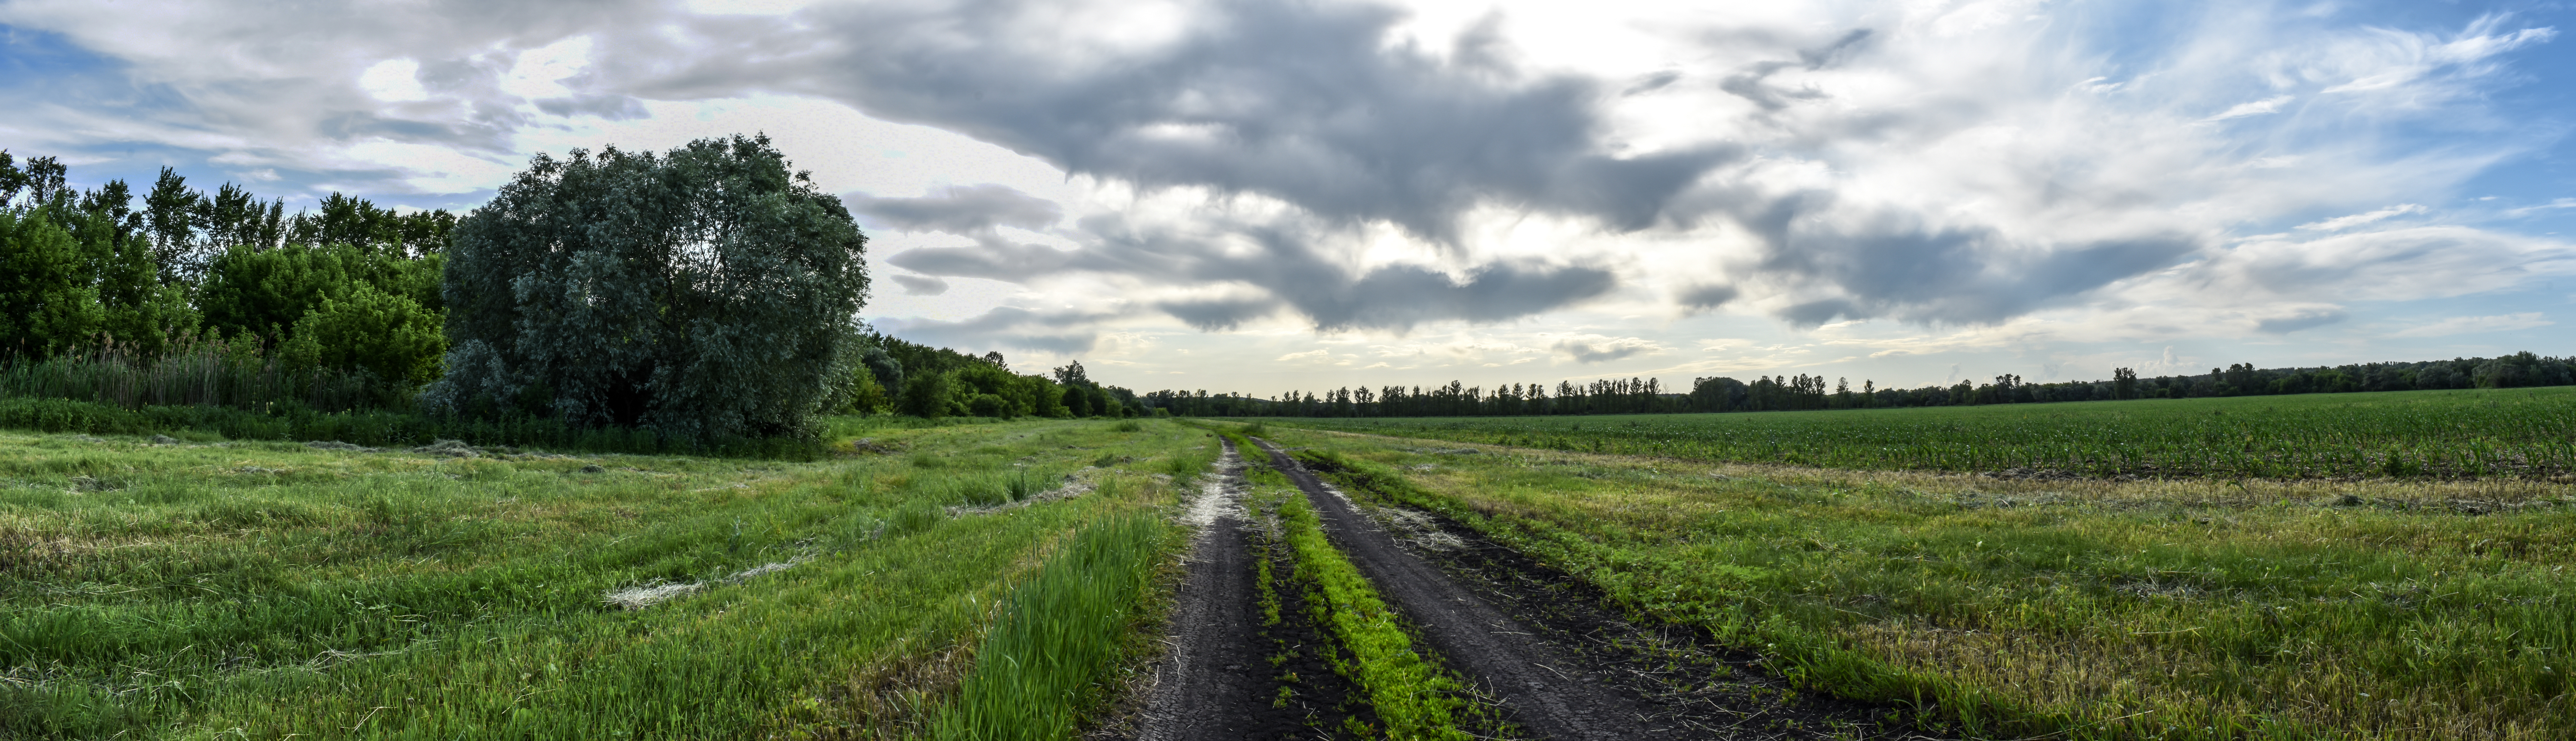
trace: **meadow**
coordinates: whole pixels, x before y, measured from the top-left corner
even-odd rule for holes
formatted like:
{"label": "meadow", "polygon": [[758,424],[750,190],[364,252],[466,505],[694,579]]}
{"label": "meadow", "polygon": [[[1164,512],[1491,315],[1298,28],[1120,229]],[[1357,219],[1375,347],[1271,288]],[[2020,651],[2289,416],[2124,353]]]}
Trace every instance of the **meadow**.
{"label": "meadow", "polygon": [[[1141,648],[1158,577],[1181,542],[1162,514],[1216,455],[1208,433],[1167,422],[1064,421],[952,426],[841,419],[832,455],[809,461],[627,455],[564,455],[453,444],[417,449],[0,432],[0,738],[1053,738],[1069,730]],[[865,435],[873,453],[846,444]]]}
{"label": "meadow", "polygon": [[[2576,636],[2576,575],[2564,571],[2576,548],[2576,499],[2565,487],[2529,480],[2030,480],[1916,471],[1847,470],[1571,452],[1284,429],[1273,420],[1271,436],[1370,505],[1433,512],[1599,588],[1608,602],[1641,620],[1689,625],[1808,691],[1888,704],[1965,737],[2109,739],[2558,739],[2576,735],[2576,693],[2567,679]],[[2472,415],[2507,407],[2508,398],[2467,396],[2438,402]],[[1866,415],[1804,414],[1818,420]]]}
{"label": "meadow", "polygon": [[1276,420],[1281,425],[1560,450],[1878,470],[1911,469],[1986,472],[2015,469],[2089,476],[2318,478],[2323,477],[2563,477],[2576,473],[2576,387],[2396,392],[1822,411],[1596,416],[1435,418],[1304,418]]}

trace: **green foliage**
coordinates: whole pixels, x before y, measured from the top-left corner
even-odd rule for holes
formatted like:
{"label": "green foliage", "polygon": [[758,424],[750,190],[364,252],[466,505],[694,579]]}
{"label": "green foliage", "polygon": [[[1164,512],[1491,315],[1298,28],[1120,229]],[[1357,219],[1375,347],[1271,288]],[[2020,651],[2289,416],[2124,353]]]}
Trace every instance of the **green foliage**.
{"label": "green foliage", "polygon": [[951,397],[954,385],[949,374],[936,372],[916,372],[906,380],[899,407],[903,413],[935,421],[950,414]]}
{"label": "green foliage", "polygon": [[1050,560],[1033,579],[1015,590],[997,625],[987,632],[977,652],[975,669],[959,684],[958,699],[941,714],[933,738],[966,741],[1047,741],[1074,737],[1081,710],[1101,700],[1137,606],[1170,539],[1167,525],[1147,513],[1117,517],[1082,529],[1067,549]]}
{"label": "green foliage", "polygon": [[84,346],[107,319],[96,289],[89,283],[79,243],[67,232],[42,214],[0,209],[0,353],[47,355]]}
{"label": "green foliage", "polygon": [[289,365],[369,372],[377,378],[412,384],[426,383],[438,377],[446,343],[440,327],[442,318],[406,297],[386,294],[359,282],[340,301],[327,298],[298,322],[283,352]]}
{"label": "green foliage", "polygon": [[2019,468],[2093,475],[2307,477],[2374,476],[2405,472],[2451,477],[2565,475],[2576,465],[2576,388],[2436,391],[2069,403],[2065,404],[1858,410],[1828,414],[1789,413],[1451,419],[1280,420],[1283,424],[1413,437],[1581,451],[1867,469],[1923,469],[1988,472]]}
{"label": "green foliage", "polygon": [[442,413],[547,415],[580,426],[639,426],[687,440],[815,434],[814,421],[837,384],[846,326],[867,296],[863,237],[838,199],[819,191],[762,137],[698,140],[660,156],[609,149],[559,160],[540,155],[487,205],[457,225],[449,250],[443,290],[449,316],[448,375],[422,394],[425,407]]}

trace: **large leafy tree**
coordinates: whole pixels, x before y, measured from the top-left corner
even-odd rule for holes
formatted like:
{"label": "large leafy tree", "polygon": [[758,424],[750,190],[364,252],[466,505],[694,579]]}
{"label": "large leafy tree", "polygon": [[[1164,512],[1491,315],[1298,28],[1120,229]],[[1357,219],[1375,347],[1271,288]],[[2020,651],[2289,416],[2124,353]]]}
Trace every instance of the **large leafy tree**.
{"label": "large leafy tree", "polygon": [[0,209],[0,355],[19,354],[42,356],[80,346],[106,321],[96,288],[87,284],[80,245],[72,235],[40,214]]}
{"label": "large leafy tree", "polygon": [[646,426],[688,440],[809,433],[835,382],[844,381],[841,346],[852,334],[843,331],[868,295],[863,236],[838,198],[819,191],[761,136],[695,141],[662,155],[606,149],[594,155],[578,149],[562,160],[540,155],[487,205],[458,223],[449,247],[443,287],[450,349],[446,376],[423,393],[425,407],[473,414],[532,413],[586,425]]}

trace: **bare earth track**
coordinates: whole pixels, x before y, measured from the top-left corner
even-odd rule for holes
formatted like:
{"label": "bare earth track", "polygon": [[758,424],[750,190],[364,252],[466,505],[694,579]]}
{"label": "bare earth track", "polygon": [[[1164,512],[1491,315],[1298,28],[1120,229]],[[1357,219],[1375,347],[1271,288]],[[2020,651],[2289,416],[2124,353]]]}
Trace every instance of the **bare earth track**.
{"label": "bare earth track", "polygon": [[[1531,738],[1552,740],[1633,739],[1929,738],[1888,722],[1890,709],[1800,697],[1757,673],[1750,657],[1732,656],[1691,636],[1642,628],[1596,607],[1598,593],[1449,522],[1439,527],[1469,547],[1450,553],[1419,553],[1408,549],[1310,471],[1267,440],[1254,440],[1309,499],[1331,539],[1405,618],[1433,655],[1502,705],[1507,719]],[[1253,585],[1250,525],[1228,499],[1201,531],[1168,636],[1172,648],[1162,661],[1140,717],[1138,739],[1148,741],[1315,737],[1318,706],[1352,690],[1326,667],[1312,655],[1274,670],[1264,657],[1290,642],[1322,639],[1292,624],[1265,635]],[[1285,708],[1274,706],[1283,669],[1301,674],[1300,701]],[[1239,489],[1241,461],[1228,443],[1221,486],[1226,497]]]}

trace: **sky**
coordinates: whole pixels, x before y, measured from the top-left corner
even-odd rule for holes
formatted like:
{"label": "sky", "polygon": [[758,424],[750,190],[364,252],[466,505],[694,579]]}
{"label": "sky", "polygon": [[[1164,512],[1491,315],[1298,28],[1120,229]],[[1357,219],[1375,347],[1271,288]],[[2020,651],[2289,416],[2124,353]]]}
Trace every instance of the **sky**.
{"label": "sky", "polygon": [[2222,2],[1836,1],[1789,3],[1388,3],[1329,0],[464,2],[156,2],[0,0],[0,149],[62,158],[75,185],[149,181],[167,166],[204,188],[231,181],[296,206],[336,191],[406,208],[472,209],[536,155],[582,148],[668,149],[697,138],[759,132],[851,207],[869,237],[875,289],[862,318],[895,336],[976,353],[999,350],[1023,373],[1077,359],[1106,384],[1268,395],[1351,386],[1524,383],[1808,374],[1908,387],[2014,374],[2033,382],[2194,373],[2242,361],[2269,368],[2536,352],[2568,356],[2576,289],[2576,12],[2563,2]]}

